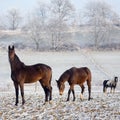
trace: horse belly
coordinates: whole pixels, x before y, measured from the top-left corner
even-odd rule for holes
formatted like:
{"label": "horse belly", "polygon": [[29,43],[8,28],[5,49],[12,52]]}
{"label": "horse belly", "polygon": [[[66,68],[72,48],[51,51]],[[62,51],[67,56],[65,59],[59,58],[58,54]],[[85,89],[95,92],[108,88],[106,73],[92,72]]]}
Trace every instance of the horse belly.
{"label": "horse belly", "polygon": [[41,78],[41,76],[30,76],[29,74],[29,76],[25,78],[25,82],[23,83],[33,83],[39,81]]}
{"label": "horse belly", "polygon": [[85,79],[78,79],[77,84],[82,85],[83,85],[83,83],[87,80]]}

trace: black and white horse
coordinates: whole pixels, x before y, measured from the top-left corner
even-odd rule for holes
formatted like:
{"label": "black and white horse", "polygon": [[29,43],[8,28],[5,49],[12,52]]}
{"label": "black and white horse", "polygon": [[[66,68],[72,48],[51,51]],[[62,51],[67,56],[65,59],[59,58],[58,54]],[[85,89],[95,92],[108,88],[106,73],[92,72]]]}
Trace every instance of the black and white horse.
{"label": "black and white horse", "polygon": [[118,77],[114,77],[114,79],[112,80],[104,80],[103,83],[103,92],[105,93],[106,92],[108,87],[112,88],[111,89],[111,94],[113,89],[113,92],[115,92],[115,89],[118,81]]}

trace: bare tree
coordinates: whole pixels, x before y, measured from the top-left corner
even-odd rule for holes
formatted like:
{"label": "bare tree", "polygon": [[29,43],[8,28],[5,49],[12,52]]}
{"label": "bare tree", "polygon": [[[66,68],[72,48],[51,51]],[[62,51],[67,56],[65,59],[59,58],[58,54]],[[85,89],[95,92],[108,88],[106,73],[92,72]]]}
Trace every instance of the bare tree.
{"label": "bare tree", "polygon": [[35,42],[36,46],[36,50],[39,50],[40,44],[40,42],[44,40],[46,36],[45,33],[46,35],[46,27],[47,13],[47,5],[46,5],[42,3],[38,3],[38,5],[36,9],[35,10],[31,16],[30,14],[28,27],[29,29],[31,39]]}
{"label": "bare tree", "polygon": [[3,29],[5,29],[5,16],[2,14],[0,14],[0,30]]}
{"label": "bare tree", "polygon": [[64,39],[64,35],[67,28],[67,26],[68,20],[69,22],[74,10],[73,7],[73,6],[70,2],[70,0],[51,0],[51,13],[52,17],[50,18],[49,27],[51,33],[52,39],[52,45],[53,49],[57,49],[58,46],[62,46],[61,45]]}
{"label": "bare tree", "polygon": [[98,48],[101,42],[102,43],[106,41],[106,40],[109,41],[110,37],[110,33],[112,29],[113,25],[113,23],[112,19],[113,19],[115,14],[114,13],[110,6],[106,3],[105,2],[95,1],[97,2],[93,1],[95,2],[88,2],[88,4],[86,6],[86,10],[85,15],[87,19],[90,26],[93,26],[90,28],[92,28],[94,39],[95,47]]}
{"label": "bare tree", "polygon": [[67,24],[70,19],[71,16],[73,11],[73,7],[69,0],[51,0],[51,4],[48,5],[43,3],[38,3],[38,5],[33,14],[31,14],[29,18],[29,22],[28,26],[31,38],[35,43],[36,45],[36,49],[38,50],[40,46],[41,40],[42,42],[42,43],[46,41],[44,40],[50,40],[45,43],[47,43],[49,44],[52,39],[52,48],[55,49],[59,46],[61,45],[63,38],[64,40],[64,35],[67,28]]}
{"label": "bare tree", "polygon": [[11,30],[13,30],[17,29],[21,22],[22,18],[18,9],[12,9],[8,11],[7,16],[8,21],[8,25]]}

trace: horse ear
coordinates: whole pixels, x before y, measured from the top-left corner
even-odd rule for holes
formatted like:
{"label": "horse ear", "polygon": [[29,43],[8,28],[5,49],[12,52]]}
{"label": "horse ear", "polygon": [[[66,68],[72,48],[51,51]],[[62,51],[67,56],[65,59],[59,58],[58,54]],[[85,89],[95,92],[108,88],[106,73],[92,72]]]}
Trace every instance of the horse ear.
{"label": "horse ear", "polygon": [[9,51],[10,49],[10,44],[8,47]]}
{"label": "horse ear", "polygon": [[14,49],[14,44],[12,47],[13,51]]}
{"label": "horse ear", "polygon": [[14,45],[10,46],[9,44],[8,48],[10,51],[10,49],[14,50]]}

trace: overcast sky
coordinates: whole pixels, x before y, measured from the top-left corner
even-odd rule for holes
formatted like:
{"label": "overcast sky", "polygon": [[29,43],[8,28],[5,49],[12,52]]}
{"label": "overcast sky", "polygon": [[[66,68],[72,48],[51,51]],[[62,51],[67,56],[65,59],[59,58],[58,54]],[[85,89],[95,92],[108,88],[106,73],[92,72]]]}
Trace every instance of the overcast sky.
{"label": "overcast sky", "polygon": [[[37,1],[45,2],[49,2],[51,0],[0,0],[0,12],[5,12],[5,11],[10,9],[12,8],[16,8],[20,9],[21,12],[25,12],[25,13],[30,11],[34,9],[36,7],[37,3]],[[114,11],[116,11],[120,16],[120,0],[101,0],[99,1],[104,1],[110,5]],[[76,9],[78,9],[82,10],[85,6],[88,1],[96,1],[94,0],[71,0],[71,2],[75,5]],[[99,0],[95,0],[97,1]]]}

